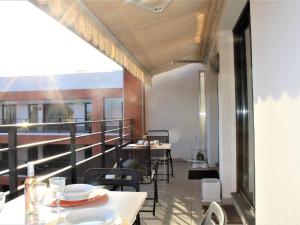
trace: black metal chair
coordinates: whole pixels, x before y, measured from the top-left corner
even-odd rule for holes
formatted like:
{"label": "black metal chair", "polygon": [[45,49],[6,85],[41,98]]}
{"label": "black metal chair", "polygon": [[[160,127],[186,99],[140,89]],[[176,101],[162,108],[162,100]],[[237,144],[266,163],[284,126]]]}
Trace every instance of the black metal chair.
{"label": "black metal chair", "polygon": [[[147,200],[153,200],[152,210],[146,210],[142,209],[141,212],[152,212],[153,215],[155,215],[156,203],[158,200],[157,176],[157,161],[153,162],[151,160],[151,155],[150,144],[148,140],[148,145],[140,145],[137,147],[131,147],[131,144],[126,145],[118,150],[118,154],[120,158],[119,163],[119,167],[124,168],[130,168],[136,170],[138,173],[140,178],[139,183],[142,184],[149,184],[153,183],[154,187],[153,188],[154,197],[147,197]],[[132,140],[133,143],[136,143],[137,140]]]}
{"label": "black metal chair", "polygon": [[94,185],[96,185],[113,186],[113,190],[115,190],[120,187],[125,187],[123,186],[132,187],[137,193],[140,189],[139,188],[139,175],[136,171],[132,169],[122,168],[91,168],[86,171],[84,177],[84,183]]}
{"label": "black metal chair", "polygon": [[[102,185],[107,186],[112,188],[112,190],[117,190],[120,188],[123,192],[123,187],[130,187],[134,189],[134,191],[138,192],[140,191],[139,180],[140,180],[138,172],[132,169],[124,168],[91,168],[86,171],[84,177],[84,183],[94,185]],[[139,225],[140,223],[140,218],[138,213],[135,223],[135,224]]]}
{"label": "black metal chair", "polygon": [[[159,140],[160,143],[169,143],[169,131],[167,130],[148,130],[146,133],[147,136],[150,141],[157,140]],[[173,163],[171,154],[171,150],[169,148],[166,153],[168,163],[170,163],[171,169],[171,174],[173,178],[174,176]]]}

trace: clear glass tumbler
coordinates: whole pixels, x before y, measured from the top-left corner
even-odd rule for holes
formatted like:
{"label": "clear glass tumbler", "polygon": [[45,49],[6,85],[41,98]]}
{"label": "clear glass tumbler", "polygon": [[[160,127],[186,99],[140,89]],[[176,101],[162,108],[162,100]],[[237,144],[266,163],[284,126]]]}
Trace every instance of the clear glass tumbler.
{"label": "clear glass tumbler", "polygon": [[56,211],[59,216],[61,210],[60,207],[60,202],[62,197],[62,193],[63,193],[65,188],[66,178],[64,177],[53,177],[49,179],[49,182],[50,188],[52,192],[54,198],[56,199],[57,211]]}
{"label": "clear glass tumbler", "polygon": [[39,182],[32,184],[32,189],[30,193],[30,201],[32,202],[33,208],[34,220],[35,220],[37,224],[41,224],[40,217],[40,206],[42,202],[44,199],[47,188],[47,184],[42,182]]}

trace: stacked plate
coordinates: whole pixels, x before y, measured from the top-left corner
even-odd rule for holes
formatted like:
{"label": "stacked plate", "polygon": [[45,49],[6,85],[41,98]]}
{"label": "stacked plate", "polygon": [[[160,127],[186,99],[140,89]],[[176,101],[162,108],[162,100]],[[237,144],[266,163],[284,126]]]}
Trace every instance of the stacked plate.
{"label": "stacked plate", "polygon": [[[118,216],[116,212],[111,209],[95,207],[95,208],[85,208],[79,209],[72,211],[66,215],[64,219],[63,224],[72,225],[117,225],[122,224],[122,219]],[[86,184],[73,184],[71,185],[67,185],[62,195],[63,200],[60,201],[60,205],[63,207],[75,206],[84,204],[98,200],[104,202],[106,202],[108,198],[107,196],[108,190],[90,185]],[[56,206],[56,202],[52,199],[48,205],[51,206]],[[90,207],[92,206],[87,204],[86,207]]]}
{"label": "stacked plate", "polygon": [[[92,202],[98,200],[104,202],[108,201],[108,195],[107,197],[108,190],[96,187],[92,185],[84,184],[71,184],[73,185],[68,185],[66,186],[64,191],[62,194],[62,199],[60,202],[60,206],[62,207],[66,207],[75,206]],[[46,204],[50,206],[56,206],[56,204],[55,199],[51,198],[47,200],[46,199]]]}

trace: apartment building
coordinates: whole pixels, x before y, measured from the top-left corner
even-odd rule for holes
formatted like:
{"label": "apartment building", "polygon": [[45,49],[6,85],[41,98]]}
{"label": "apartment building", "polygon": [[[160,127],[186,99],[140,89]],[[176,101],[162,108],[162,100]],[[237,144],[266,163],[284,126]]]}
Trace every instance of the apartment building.
{"label": "apartment building", "polygon": [[[25,76],[12,78],[4,77],[0,77],[0,84],[1,88],[0,97],[0,123],[4,125],[20,123],[24,125],[18,132],[20,136],[18,145],[47,140],[56,137],[63,137],[69,135],[69,129],[68,125],[50,125],[46,127],[27,127],[27,123],[48,123],[75,122],[109,119],[122,119],[124,114],[123,105],[123,82],[124,76],[123,71],[106,72],[83,74],[73,74],[49,76]],[[68,145],[63,142],[58,142],[43,146],[27,148],[18,153],[18,164],[22,164],[30,161],[57,154],[68,150]],[[99,127],[93,126],[90,124],[78,124],[76,127],[76,133],[88,133],[98,131]],[[93,143],[96,137],[84,138],[77,143],[78,148]],[[1,147],[7,147],[7,130],[1,130],[0,139]],[[92,154],[92,149],[83,152],[79,152],[77,157],[80,159],[86,158]],[[0,153],[0,160],[3,167],[7,166],[7,152],[5,153]],[[107,128],[113,128],[120,125],[117,123],[111,122],[106,124]],[[106,135],[116,135],[113,131]]]}

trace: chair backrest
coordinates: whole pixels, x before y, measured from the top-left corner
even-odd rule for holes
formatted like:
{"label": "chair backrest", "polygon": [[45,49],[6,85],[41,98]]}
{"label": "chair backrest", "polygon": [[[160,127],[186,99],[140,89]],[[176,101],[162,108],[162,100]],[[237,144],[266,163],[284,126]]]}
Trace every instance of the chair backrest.
{"label": "chair backrest", "polygon": [[148,130],[146,133],[147,136],[150,141],[157,140],[158,140],[163,143],[169,143],[169,131],[167,130]]}
{"label": "chair backrest", "polygon": [[215,221],[214,220],[213,216],[215,216],[219,223],[219,225],[227,225],[227,217],[225,212],[221,206],[217,203],[216,202],[212,202],[209,207],[205,215],[203,220],[202,221],[201,225],[216,225]]}
{"label": "chair backrest", "polygon": [[[141,178],[146,176],[150,176],[152,175],[151,156],[150,143],[147,139],[148,145],[139,145],[134,147],[130,147],[130,144],[127,145],[120,149],[119,152],[121,163],[120,167],[126,168],[130,168],[135,170],[139,173],[140,177]],[[137,143],[138,140],[133,139],[132,143]]]}
{"label": "chair backrest", "polygon": [[132,169],[122,168],[92,168],[87,170],[84,176],[84,183],[95,185],[108,185],[116,187],[124,186],[131,187],[135,189],[135,191],[139,191],[139,175],[136,171]]}

